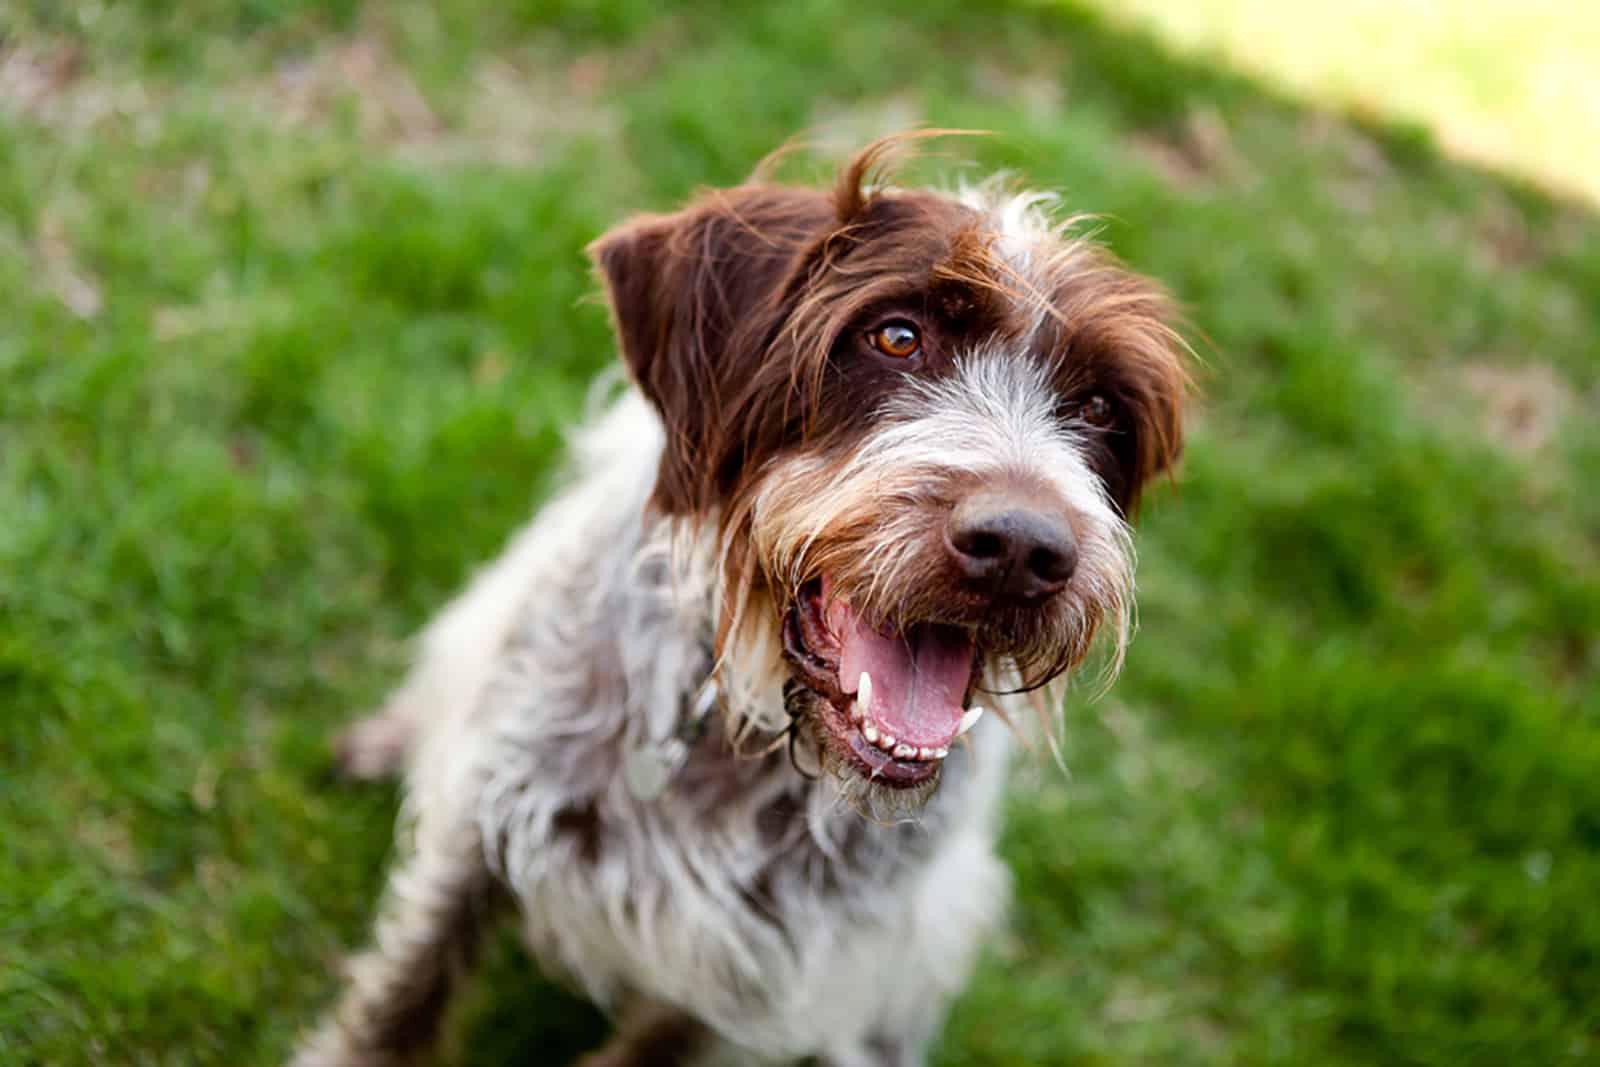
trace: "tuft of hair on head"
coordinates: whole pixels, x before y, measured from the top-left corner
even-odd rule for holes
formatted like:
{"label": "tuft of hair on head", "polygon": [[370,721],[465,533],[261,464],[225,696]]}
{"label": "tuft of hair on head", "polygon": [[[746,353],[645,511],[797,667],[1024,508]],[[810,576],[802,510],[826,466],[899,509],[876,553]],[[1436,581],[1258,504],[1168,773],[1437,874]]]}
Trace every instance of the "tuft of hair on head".
{"label": "tuft of hair on head", "polygon": [[[835,172],[832,184],[832,199],[839,224],[847,225],[865,210],[898,170],[920,156],[923,144],[940,138],[993,136],[993,131],[950,127],[918,127],[885,135],[867,144]],[[792,157],[818,153],[819,143],[802,132],[791,137],[757,162],[746,181],[747,185],[776,184],[781,165]]]}
{"label": "tuft of hair on head", "polygon": [[925,127],[887,135],[867,145],[838,173],[833,189],[835,211],[842,224],[847,225],[862,214],[893,174],[915,157],[924,142],[940,138],[989,136],[991,131],[956,128]]}

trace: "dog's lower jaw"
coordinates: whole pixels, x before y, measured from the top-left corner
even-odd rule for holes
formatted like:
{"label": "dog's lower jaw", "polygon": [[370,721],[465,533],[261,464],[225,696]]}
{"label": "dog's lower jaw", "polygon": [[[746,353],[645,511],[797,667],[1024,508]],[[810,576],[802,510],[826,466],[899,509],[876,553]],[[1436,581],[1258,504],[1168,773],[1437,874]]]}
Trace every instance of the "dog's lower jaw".
{"label": "dog's lower jaw", "polygon": [[781,613],[781,646],[792,677],[786,688],[786,702],[792,720],[805,721],[821,762],[842,775],[854,774],[876,787],[931,793],[952,744],[977,718],[967,707],[982,668],[982,657],[964,628],[941,623],[919,623],[889,632],[860,618],[845,601],[830,598],[827,576],[804,584]]}
{"label": "dog's lower jaw", "polygon": [[[785,707],[795,736],[811,751],[819,770],[845,781],[858,778],[868,786],[894,791],[916,792],[923,802],[937,787],[942,761],[949,751],[929,752],[925,758],[913,758],[909,752],[897,757],[894,738],[881,737],[865,720],[860,693],[841,693],[832,678],[819,678],[818,665],[809,661],[806,651],[791,637],[786,640],[786,653],[794,675],[785,686]],[[785,632],[795,629],[793,612],[786,615]]]}
{"label": "dog's lower jaw", "polygon": [[872,823],[923,822],[929,805],[944,782],[944,760],[906,766],[867,744],[861,734],[827,698],[794,680],[788,687],[787,703],[792,719],[791,760],[798,773],[818,779],[819,786],[834,796],[834,804]]}

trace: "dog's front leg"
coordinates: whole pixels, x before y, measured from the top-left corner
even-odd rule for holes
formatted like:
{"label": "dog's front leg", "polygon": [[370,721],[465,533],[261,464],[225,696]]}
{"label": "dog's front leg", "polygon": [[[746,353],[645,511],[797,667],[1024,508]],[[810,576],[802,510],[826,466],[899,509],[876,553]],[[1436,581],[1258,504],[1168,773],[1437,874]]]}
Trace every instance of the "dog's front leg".
{"label": "dog's front leg", "polygon": [[292,1067],[396,1067],[414,1062],[434,1045],[452,990],[471,963],[500,899],[485,865],[475,824],[464,818],[427,820],[418,825],[414,850],[392,873],[376,922],[371,946],[349,962],[346,988],[337,1007],[292,1059]]}
{"label": "dog's front leg", "polygon": [[575,1067],[697,1067],[715,1056],[720,1044],[708,1028],[683,1012],[661,1006],[640,1004],[624,1014],[616,1033],[605,1046],[579,1060]]}

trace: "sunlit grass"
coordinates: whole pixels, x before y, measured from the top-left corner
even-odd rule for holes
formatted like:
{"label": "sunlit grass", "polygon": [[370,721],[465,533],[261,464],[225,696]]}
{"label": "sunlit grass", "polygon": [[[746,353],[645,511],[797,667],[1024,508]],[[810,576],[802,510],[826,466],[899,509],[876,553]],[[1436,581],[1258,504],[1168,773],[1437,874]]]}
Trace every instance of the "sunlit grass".
{"label": "sunlit grass", "polygon": [[1363,0],[1306,3],[1265,0],[1089,0],[1116,21],[1150,27],[1162,39],[1199,58],[1215,57],[1314,103],[1336,106],[1378,119],[1410,121],[1431,129],[1448,152],[1600,201],[1600,6],[1583,0]]}

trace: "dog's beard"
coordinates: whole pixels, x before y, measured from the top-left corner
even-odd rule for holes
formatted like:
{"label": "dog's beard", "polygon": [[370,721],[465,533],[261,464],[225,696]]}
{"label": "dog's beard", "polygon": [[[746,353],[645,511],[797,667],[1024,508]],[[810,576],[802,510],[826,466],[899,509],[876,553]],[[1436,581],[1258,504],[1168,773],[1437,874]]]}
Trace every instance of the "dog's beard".
{"label": "dog's beard", "polygon": [[[789,677],[784,690],[791,760],[801,772],[827,779],[838,791],[841,803],[876,821],[893,821],[915,816],[938,790],[949,759],[971,759],[973,742],[966,731],[985,714],[998,714],[1014,729],[1021,725],[998,699],[1028,688],[1045,734],[1054,749],[1059,690],[1047,684],[1078,664],[1092,643],[1094,614],[1065,601],[1048,611],[1034,611],[1028,629],[1002,630],[1000,620],[960,627],[944,622],[912,623],[907,628],[916,636],[900,636],[907,660],[899,680],[884,671],[870,686],[871,711],[863,708],[861,683],[839,677],[854,671],[848,646],[828,620],[854,619],[835,602],[829,611],[818,581],[799,590],[781,615]],[[915,755],[896,749],[896,742],[879,737],[886,727],[904,731],[907,723],[920,730],[942,731]],[[894,690],[905,684],[905,673],[935,675],[942,669],[949,676],[942,685],[920,679],[921,696],[945,707],[906,707],[919,699]],[[1048,677],[1026,678],[1015,652],[1038,653],[1053,669]]]}
{"label": "dog's beard", "polygon": [[[734,728],[749,750],[784,743],[797,770],[833,783],[843,804],[870,818],[893,822],[921,809],[939,788],[947,758],[972,758],[963,718],[977,706],[1002,715],[1014,729],[1022,722],[1005,714],[1033,707],[1050,748],[1055,747],[1062,679],[1086,660],[1099,630],[1109,631],[1113,640],[1106,645],[1106,679],[1115,674],[1125,637],[1129,557],[1120,552],[1104,557],[1114,565],[1082,571],[1080,584],[1041,606],[994,609],[975,615],[917,585],[907,595],[883,596],[898,585],[854,570],[848,561],[859,557],[843,545],[831,544],[828,563],[844,562],[826,597],[818,578],[790,590],[777,588],[745,539],[743,551],[723,554],[725,644],[719,642],[724,673],[775,686],[784,694],[780,704],[751,700],[732,701],[728,710],[743,709]],[[893,707],[887,719],[918,728],[919,753],[913,759],[886,761],[882,746],[868,747],[865,717],[854,703],[860,689],[859,676],[840,677],[860,668],[861,656],[847,659],[840,632],[853,626],[854,631],[877,630],[882,638],[919,633],[933,645],[967,643],[965,666],[942,663],[946,675],[970,669],[970,676],[943,684],[944,709]],[[878,710],[897,681],[882,674],[874,685]],[[902,667],[900,682],[926,664],[914,649]],[[1032,700],[998,702],[1004,694],[1027,691]],[[946,751],[930,761],[919,748],[932,744]],[[763,705],[776,714],[750,715]],[[737,579],[752,574],[758,577],[748,584]],[[758,660],[768,666],[750,672]]]}
{"label": "dog's beard", "polygon": [[857,762],[847,757],[826,735],[822,717],[834,713],[827,698],[796,679],[791,679],[785,689],[785,708],[790,717],[790,756],[800,772],[826,780],[834,787],[837,805],[874,822],[890,824],[916,818],[938,789],[943,775],[942,763],[922,782],[909,786],[891,786],[869,774],[864,775]]}

